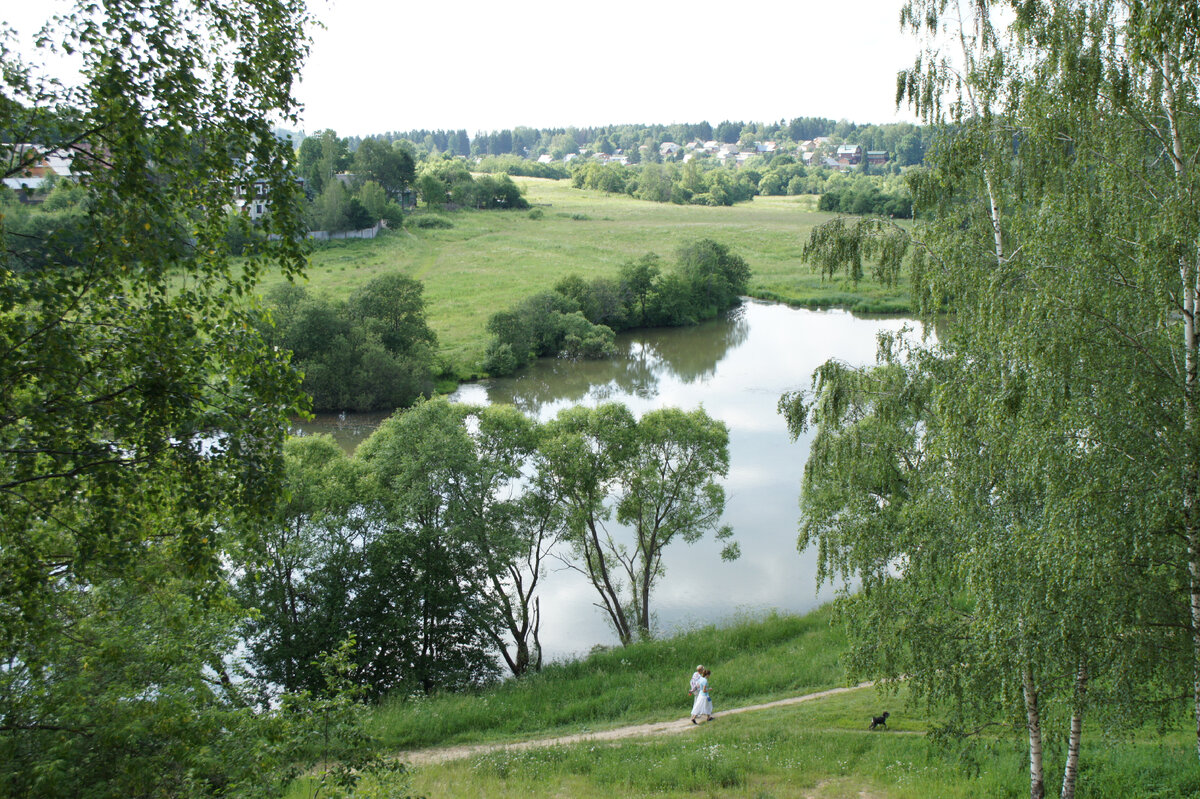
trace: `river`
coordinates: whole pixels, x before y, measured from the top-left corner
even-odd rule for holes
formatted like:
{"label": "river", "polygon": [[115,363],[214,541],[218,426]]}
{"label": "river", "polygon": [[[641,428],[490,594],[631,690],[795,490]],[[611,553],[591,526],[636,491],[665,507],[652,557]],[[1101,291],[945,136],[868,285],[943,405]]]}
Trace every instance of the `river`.
{"label": "river", "polygon": [[[673,543],[664,554],[666,573],[651,597],[657,632],[667,632],[775,610],[803,613],[834,597],[835,587],[816,583],[816,550],[796,551],[799,489],[810,442],[807,435],[793,442],[775,406],[783,392],[809,386],[813,371],[830,357],[855,366],[874,361],[878,333],[917,327],[911,319],[859,317],[841,310],[813,311],[749,299],[727,317],[695,327],[638,331],[617,336],[619,356],[607,361],[541,360],[517,376],[463,385],[451,399],[475,404],[509,403],[544,421],[573,404],[595,405],[607,401],[622,401],[637,415],[659,407],[704,408],[708,414],[724,421],[729,428],[731,469],[725,481],[727,503],[723,521],[733,527],[742,555],[736,562],[721,562],[719,545],[709,536],[694,544]],[[552,569],[543,583],[541,639],[548,659],[564,659],[588,652],[593,646],[616,644],[592,587],[576,572]],[[302,425],[303,432],[331,432],[348,450],[368,435],[385,415],[324,416]]]}

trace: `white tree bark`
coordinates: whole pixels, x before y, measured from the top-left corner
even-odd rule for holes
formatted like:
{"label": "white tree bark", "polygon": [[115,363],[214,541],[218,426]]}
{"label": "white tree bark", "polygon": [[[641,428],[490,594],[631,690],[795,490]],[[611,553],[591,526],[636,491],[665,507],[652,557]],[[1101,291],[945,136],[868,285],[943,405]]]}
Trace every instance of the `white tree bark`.
{"label": "white tree bark", "polygon": [[1026,708],[1029,743],[1030,781],[1030,799],[1044,799],[1045,793],[1041,724],[1037,689],[1033,679],[1031,668],[1026,664],[1022,671],[1023,691]]}
{"label": "white tree bark", "polygon": [[[1200,760],[1200,522],[1197,518],[1200,502],[1200,450],[1196,439],[1200,432],[1200,397],[1197,392],[1198,346],[1196,314],[1200,289],[1200,244],[1196,244],[1197,254],[1194,258],[1181,257],[1179,265],[1183,324],[1184,378],[1183,382],[1185,458],[1181,500],[1190,580],[1190,612],[1193,646],[1193,697],[1197,756]],[[1163,82],[1163,99],[1171,136],[1170,152],[1180,192],[1186,192],[1188,185],[1188,163],[1177,111],[1176,84],[1182,80],[1178,60],[1168,56],[1160,66]]]}
{"label": "white tree bark", "polygon": [[1081,662],[1076,675],[1075,699],[1071,722],[1067,756],[1061,793],[1061,799],[1074,799],[1078,773],[1078,765],[1080,749],[1084,708],[1084,701],[1086,694],[1088,678],[1087,662]]}

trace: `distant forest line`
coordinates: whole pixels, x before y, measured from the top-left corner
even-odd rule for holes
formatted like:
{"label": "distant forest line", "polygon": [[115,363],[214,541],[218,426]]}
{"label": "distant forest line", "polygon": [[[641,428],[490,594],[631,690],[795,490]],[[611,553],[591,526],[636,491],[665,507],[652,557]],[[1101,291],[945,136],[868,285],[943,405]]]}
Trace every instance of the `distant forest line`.
{"label": "distant forest line", "polygon": [[[597,126],[545,128],[519,127],[469,134],[467,130],[419,129],[342,137],[352,153],[364,140],[403,141],[410,143],[418,152],[464,156],[517,155],[531,159],[547,153],[557,158],[584,148],[599,153],[611,154],[621,149],[632,159],[660,160],[659,147],[666,142],[684,143],[697,140],[725,143],[774,141],[783,146],[822,137],[861,144],[864,150],[887,150],[892,158],[913,163],[918,162],[932,140],[932,129],[910,123],[862,124],[820,117],[799,117],[775,122],[723,121],[714,126],[707,122],[665,124],[628,124]],[[298,148],[309,134],[277,128],[277,136],[289,138]]]}

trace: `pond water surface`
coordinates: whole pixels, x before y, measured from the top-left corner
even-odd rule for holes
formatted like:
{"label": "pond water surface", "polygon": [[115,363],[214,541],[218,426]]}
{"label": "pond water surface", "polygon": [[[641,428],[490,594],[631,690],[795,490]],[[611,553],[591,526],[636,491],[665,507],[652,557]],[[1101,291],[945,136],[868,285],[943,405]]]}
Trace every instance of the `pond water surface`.
{"label": "pond water surface", "polygon": [[[475,404],[508,403],[544,421],[568,405],[623,401],[637,415],[667,405],[690,410],[702,404],[708,414],[725,421],[730,433],[730,472],[724,483],[728,499],[723,522],[732,526],[742,554],[736,562],[722,562],[718,544],[711,535],[694,544],[674,543],[664,553],[666,573],[652,595],[651,606],[659,633],[724,621],[739,615],[758,615],[774,610],[803,613],[833,598],[835,586],[816,586],[816,548],[797,552],[799,489],[811,439],[806,435],[792,442],[776,405],[783,392],[809,387],[813,370],[831,357],[855,366],[874,362],[878,333],[918,327],[911,319],[864,319],[843,311],[814,311],[749,300],[724,319],[694,327],[639,331],[618,336],[619,356],[607,361],[542,360],[517,376],[463,385],[451,399]],[[601,611],[593,604],[600,598],[582,576],[551,562],[551,570],[542,584],[542,642],[548,661],[585,653],[594,646],[617,643]],[[322,418],[301,425],[303,432],[331,432],[348,450],[365,438],[386,415],[354,415]]]}

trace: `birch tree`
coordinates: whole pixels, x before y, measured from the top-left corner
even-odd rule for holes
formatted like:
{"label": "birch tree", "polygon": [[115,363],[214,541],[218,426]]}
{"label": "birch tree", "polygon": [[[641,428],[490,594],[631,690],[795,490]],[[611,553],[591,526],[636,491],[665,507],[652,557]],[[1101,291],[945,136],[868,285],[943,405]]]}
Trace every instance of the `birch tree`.
{"label": "birch tree", "polygon": [[1074,795],[1085,709],[1107,708],[1105,721],[1163,706],[1172,691],[1187,683],[1196,700],[1197,744],[1200,748],[1200,621],[1198,612],[1196,335],[1198,196],[1195,188],[1198,12],[1169,2],[1051,2],[911,2],[901,18],[936,43],[899,79],[900,94],[940,130],[926,169],[910,173],[921,221],[907,231],[877,219],[814,236],[808,254],[826,270],[860,270],[864,253],[893,271],[907,261],[918,301],[927,317],[947,307],[954,320],[940,330],[941,377],[928,412],[944,464],[944,508],[970,523],[954,556],[962,572],[971,626],[1019,678],[1029,736],[1031,797],[1046,791],[1040,741],[1047,708],[1065,711],[1067,743],[1061,794]]}

